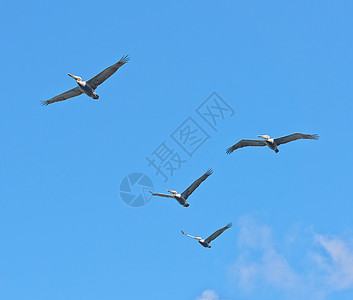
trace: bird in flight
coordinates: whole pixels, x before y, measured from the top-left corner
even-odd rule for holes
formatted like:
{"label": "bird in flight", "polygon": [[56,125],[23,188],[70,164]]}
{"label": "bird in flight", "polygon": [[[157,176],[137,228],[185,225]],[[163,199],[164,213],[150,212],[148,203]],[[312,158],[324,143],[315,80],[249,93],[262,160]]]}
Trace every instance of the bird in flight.
{"label": "bird in flight", "polygon": [[268,135],[258,135],[258,137],[265,139],[263,140],[252,140],[244,139],[235,144],[226,150],[226,153],[229,154],[233,152],[234,150],[245,147],[254,146],[268,146],[269,148],[277,153],[279,152],[278,147],[279,145],[294,141],[300,139],[309,139],[318,140],[319,136],[316,134],[311,135],[307,134],[297,133],[293,134],[274,139],[270,138],[270,136]]}
{"label": "bird in flight", "polygon": [[154,196],[158,196],[163,197],[172,198],[176,199],[179,203],[181,205],[188,208],[189,204],[186,200],[204,180],[213,173],[213,169],[208,169],[206,173],[192,183],[185,191],[180,194],[179,195],[176,191],[170,190],[166,190],[172,195],[159,193],[155,193],[149,192]]}
{"label": "bird in flight", "polygon": [[224,227],[216,231],[208,237],[205,239],[200,238],[202,237],[195,237],[185,233],[181,230],[182,234],[183,234],[194,239],[198,240],[198,241],[202,246],[207,248],[211,248],[210,243],[219,236],[226,230],[232,226],[232,223],[229,223]]}
{"label": "bird in flight", "polygon": [[83,81],[81,77],[73,75],[68,73],[68,75],[76,80],[78,86],[74,88],[56,96],[46,101],[42,101],[42,106],[46,106],[53,103],[66,100],[80,95],[84,93],[85,94],[94,99],[98,99],[99,97],[95,91],[100,84],[101,84],[111,76],[122,66],[129,61],[129,57],[126,55],[121,58],[118,62],[107,68],[92,78],[87,81]]}

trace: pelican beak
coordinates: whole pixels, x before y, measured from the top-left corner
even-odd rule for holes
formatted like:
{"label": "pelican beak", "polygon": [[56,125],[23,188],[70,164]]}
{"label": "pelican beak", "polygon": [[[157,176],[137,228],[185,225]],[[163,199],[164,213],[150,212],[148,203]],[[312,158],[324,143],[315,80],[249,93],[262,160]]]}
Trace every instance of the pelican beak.
{"label": "pelican beak", "polygon": [[80,79],[78,78],[80,77],[67,73],[67,75],[68,75],[76,80]]}
{"label": "pelican beak", "polygon": [[261,135],[258,135],[259,138],[261,138],[265,139],[265,137]]}
{"label": "pelican beak", "polygon": [[173,194],[177,193],[175,191],[167,190],[169,193]]}

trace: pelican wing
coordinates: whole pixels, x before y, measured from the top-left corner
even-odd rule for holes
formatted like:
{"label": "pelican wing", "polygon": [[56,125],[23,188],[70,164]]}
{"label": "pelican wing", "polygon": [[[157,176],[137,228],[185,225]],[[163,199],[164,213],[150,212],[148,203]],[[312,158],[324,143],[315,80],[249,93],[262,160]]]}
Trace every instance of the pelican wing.
{"label": "pelican wing", "polygon": [[153,196],[157,196],[170,198],[174,198],[174,196],[173,195],[158,193],[154,193],[150,192]]}
{"label": "pelican wing", "polygon": [[111,76],[122,66],[129,61],[129,57],[127,56],[128,55],[124,56],[115,64],[105,69],[101,72],[92,78],[87,81],[87,82],[94,90],[101,84]]}
{"label": "pelican wing", "polygon": [[252,146],[266,146],[266,142],[263,140],[252,140],[244,139],[242,140],[230,147],[231,148],[226,149],[226,153],[229,154],[233,152],[234,150],[245,147]]}
{"label": "pelican wing", "polygon": [[204,242],[209,243],[215,239],[220,235],[226,230],[232,226],[232,223],[228,223],[230,224],[226,224],[228,225],[218,230],[204,240],[206,241]]}
{"label": "pelican wing", "polygon": [[191,235],[184,233],[182,229],[181,232],[182,234],[192,238],[194,239],[198,239],[197,238]]}
{"label": "pelican wing", "polygon": [[78,88],[80,87],[76,87],[74,88],[56,96],[46,101],[42,101],[41,105],[45,106],[49,105],[49,104],[57,102],[66,100],[70,98],[78,96],[82,94],[82,91]]}
{"label": "pelican wing", "polygon": [[200,184],[209,176],[213,173],[213,171],[212,169],[208,169],[206,173],[192,183],[181,195],[185,200],[189,197]]}
{"label": "pelican wing", "polygon": [[312,139],[316,140],[320,137],[316,134],[312,135],[307,134],[296,133],[282,137],[274,139],[274,141],[276,144],[277,145],[285,144],[286,143],[300,139]]}

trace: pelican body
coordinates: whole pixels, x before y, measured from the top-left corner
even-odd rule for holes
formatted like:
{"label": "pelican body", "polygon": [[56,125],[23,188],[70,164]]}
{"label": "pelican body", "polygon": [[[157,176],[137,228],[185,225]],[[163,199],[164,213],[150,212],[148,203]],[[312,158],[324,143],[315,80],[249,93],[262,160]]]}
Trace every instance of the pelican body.
{"label": "pelican body", "polygon": [[182,233],[183,234],[196,240],[204,247],[207,248],[211,248],[210,243],[210,242],[206,240],[208,239],[203,239],[200,237],[194,237],[181,231]]}
{"label": "pelican body", "polygon": [[268,135],[259,135],[257,136],[264,139],[266,144],[271,150],[275,151],[275,153],[278,153],[279,151],[277,146],[274,140],[275,139],[270,138],[270,136]]}
{"label": "pelican body", "polygon": [[176,191],[170,190],[166,190],[172,195],[160,193],[152,193],[150,190],[150,193],[154,196],[164,197],[169,198],[173,198],[178,201],[179,204],[185,207],[188,207],[189,205],[186,200],[188,199],[188,198],[203,181],[214,172],[213,171],[212,169],[208,169],[206,173],[192,183],[184,192],[180,194]]}
{"label": "pelican body", "polygon": [[189,202],[188,204],[185,198],[184,198],[182,194],[177,193],[176,191],[172,191],[168,190],[168,192],[172,193],[174,199],[178,201],[179,204],[185,207],[188,207],[189,206]]}
{"label": "pelican body", "polygon": [[82,80],[81,77],[73,75],[72,75],[68,73],[69,76],[75,79],[77,84],[78,84],[78,87],[81,92],[94,99],[99,99],[99,97],[94,90],[87,82]]}
{"label": "pelican body", "polygon": [[207,248],[211,248],[210,244],[205,241],[206,240],[201,239],[200,241],[199,239],[199,243],[204,247]]}
{"label": "pelican body", "polygon": [[176,192],[176,191],[166,190],[172,195],[159,193],[155,193],[149,192],[154,196],[158,196],[162,197],[171,198],[175,199],[179,204],[185,207],[188,207],[189,205],[186,200],[183,196],[183,195]]}

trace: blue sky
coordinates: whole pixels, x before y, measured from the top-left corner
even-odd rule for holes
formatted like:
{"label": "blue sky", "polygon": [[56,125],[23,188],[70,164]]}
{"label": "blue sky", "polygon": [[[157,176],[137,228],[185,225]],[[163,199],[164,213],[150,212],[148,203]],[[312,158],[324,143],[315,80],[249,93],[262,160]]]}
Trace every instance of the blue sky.
{"label": "blue sky", "polygon": [[[0,299],[197,299],[201,300],[266,299],[353,299],[352,163],[352,72],[353,66],[352,51],[353,5],[351,1],[242,2],[180,1],[174,4],[163,1],[137,2],[97,1],[73,2],[18,1],[2,4],[1,30],[2,102],[0,113],[1,136],[0,208]],[[165,192],[167,188],[181,191],[211,166],[215,171],[190,198],[190,207],[184,208],[173,200],[153,198],[145,207],[131,208],[122,201],[119,194],[120,183],[129,173],[140,172],[151,178],[156,191]],[[131,60],[97,90],[99,102],[84,96],[45,107],[39,103],[75,86],[68,72],[88,79],[125,55],[130,55]],[[277,137],[294,132],[319,133],[320,141],[300,141],[281,146],[278,155],[268,149],[241,149],[227,156],[224,150],[242,138],[255,138],[259,133]],[[188,161],[165,183],[145,161],[164,140]],[[169,136],[190,116],[206,131],[210,137],[190,158]],[[217,92],[236,113],[220,122],[216,132],[194,111],[213,92]],[[195,241],[181,235],[181,229],[193,235],[204,237],[231,221],[235,225],[214,242],[212,249],[203,248]]]}

